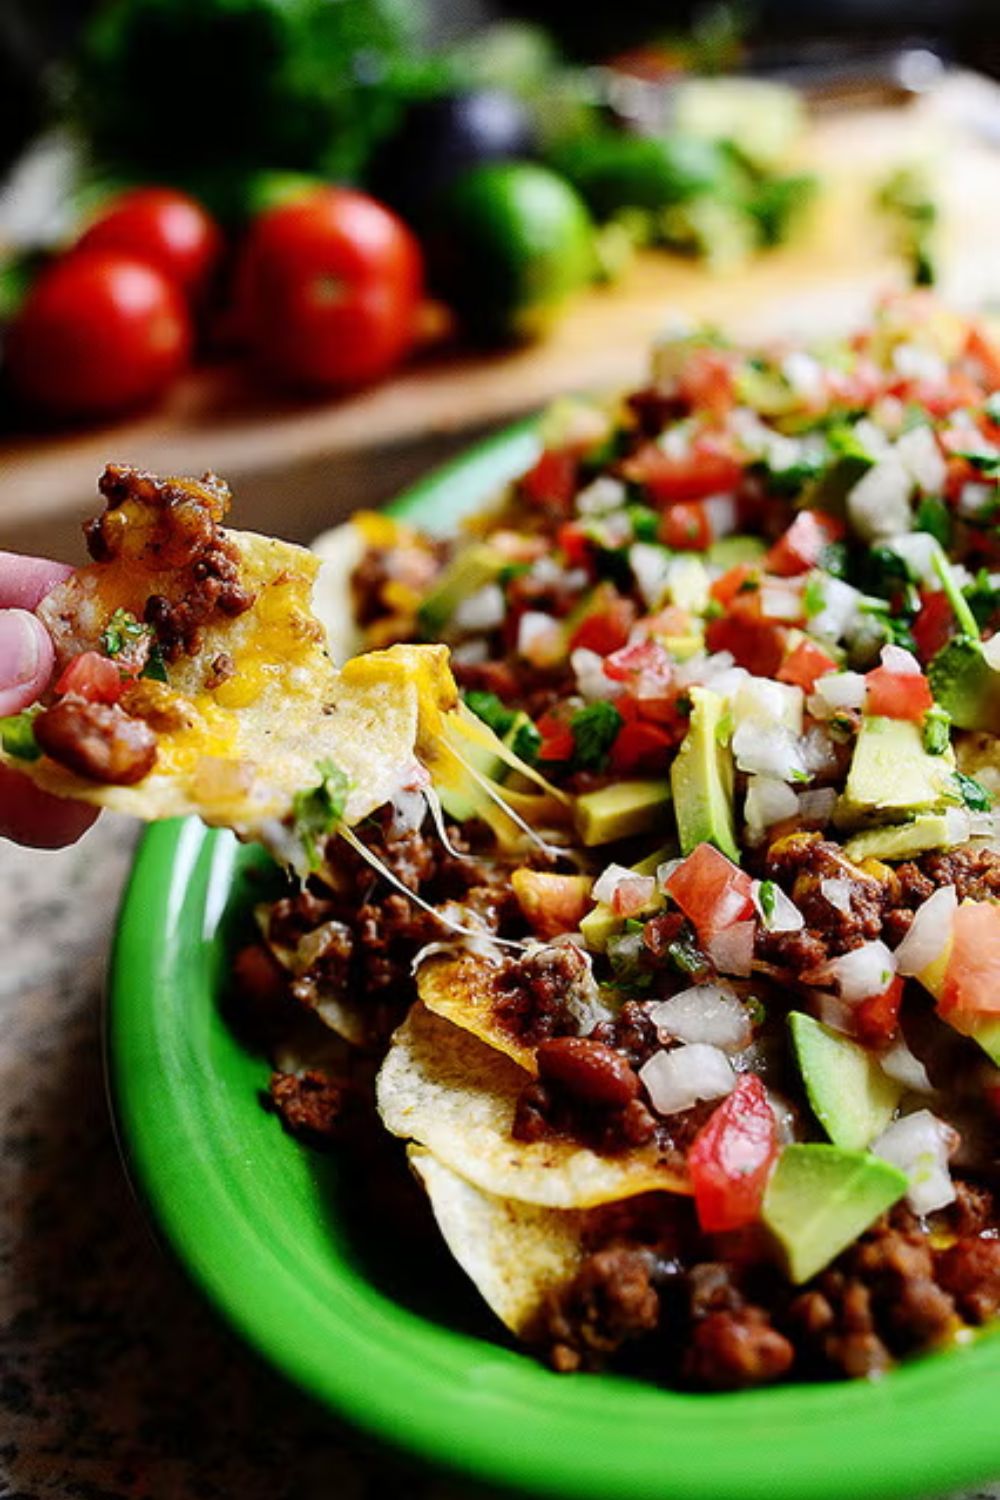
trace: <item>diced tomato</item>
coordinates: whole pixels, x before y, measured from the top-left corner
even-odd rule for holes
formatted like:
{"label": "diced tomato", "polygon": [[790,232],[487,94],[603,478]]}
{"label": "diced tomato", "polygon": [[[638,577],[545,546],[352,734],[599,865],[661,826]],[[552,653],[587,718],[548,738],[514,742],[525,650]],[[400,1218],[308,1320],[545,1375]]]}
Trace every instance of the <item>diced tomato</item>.
{"label": "diced tomato", "polygon": [[522,912],[536,934],[546,940],[577,929],[583,917],[592,904],[590,895],[591,881],[589,877],[518,868],[511,873],[511,884]]}
{"label": "diced tomato", "polygon": [[867,673],[865,679],[867,686],[867,711],[872,715],[919,722],[933,705],[933,695],[928,681],[923,673],[896,673],[884,667],[878,667]]}
{"label": "diced tomato", "polygon": [[582,526],[573,520],[562,524],[558,529],[557,540],[560,549],[571,567],[589,567],[593,558],[593,545]]}
{"label": "diced tomato", "polygon": [[636,618],[636,609],[631,601],[620,596],[615,596],[598,609],[584,618],[576,628],[570,640],[570,649],[586,648],[607,657],[625,646]]}
{"label": "diced tomato", "polygon": [[656,885],[654,876],[635,874],[619,880],[610,903],[615,914],[623,918],[632,917],[649,905],[655,893]]}
{"label": "diced tomato", "polygon": [[558,719],[550,714],[545,714],[537,722],[536,726],[541,737],[541,743],[538,750],[538,759],[546,761],[565,761],[572,757],[576,745],[569,723]]}
{"label": "diced tomato", "polygon": [[902,975],[896,975],[890,984],[881,994],[869,997],[861,1001],[854,1010],[854,1021],[859,1039],[866,1045],[876,1047],[889,1045],[898,1028],[898,1018],[903,996],[904,980]]}
{"label": "diced tomato", "polygon": [[678,381],[679,392],[696,411],[709,414],[716,419],[724,418],[732,408],[735,399],[734,362],[733,355],[727,351],[701,347],[692,352],[681,371]]}
{"label": "diced tomato", "polygon": [[811,693],[818,678],[836,669],[838,664],[831,655],[814,641],[804,638],[787,654],[777,673],[777,679],[782,682],[800,686],[807,693]]}
{"label": "diced tomato", "polygon": [[758,591],[760,583],[760,567],[750,563],[738,563],[725,572],[710,585],[710,597],[726,607],[739,595],[745,594],[749,595]]}
{"label": "diced tomato", "polygon": [[709,1234],[743,1228],[757,1220],[770,1171],[779,1151],[777,1125],[763,1083],[755,1073],[741,1074],[734,1088],[695,1137],[686,1157],[700,1226]]}
{"label": "diced tomato", "polygon": [[663,512],[658,531],[659,537],[671,549],[703,551],[710,545],[713,539],[712,525],[706,507],[701,502],[676,502]]}
{"label": "diced tomato", "polygon": [[743,608],[744,596],[752,603],[754,595],[738,596],[728,614],[722,618],[708,622],[706,629],[706,645],[710,652],[727,650],[732,653],[737,664],[758,676],[775,677],[785,656],[789,634],[787,626],[760,618],[759,606]]}
{"label": "diced tomato", "polygon": [[924,593],[922,606],[911,627],[918,654],[922,662],[927,663],[944,647],[955,632],[954,615],[948,598],[944,591]]}
{"label": "diced tomato", "polygon": [[767,572],[781,576],[793,576],[807,571],[817,565],[826,546],[844,536],[844,525],[838,518],[819,511],[803,510],[797,514],[791,525],[772,547],[766,556],[765,565]]}
{"label": "diced tomato", "polygon": [[951,947],[938,1007],[939,1013],[946,1019],[957,1022],[960,1018],[1000,1014],[1000,906],[990,902],[968,902],[959,906],[954,915]]}
{"label": "diced tomato", "polygon": [[682,731],[673,731],[661,725],[636,719],[625,723],[615,739],[610,756],[610,765],[612,770],[624,775],[635,775],[641,773],[666,773],[670,752],[682,736]]}
{"label": "diced tomato", "polygon": [[109,704],[115,703],[121,698],[130,678],[122,673],[115,661],[94,651],[87,651],[71,659],[55,684],[55,692],[60,695],[72,694],[88,701]]}
{"label": "diced tomato", "polygon": [[627,645],[611,654],[604,663],[605,674],[614,681],[625,682],[636,679],[640,674],[653,672],[669,679],[671,668],[671,660],[665,649],[657,642],[648,639]]}
{"label": "diced tomato", "polygon": [[751,877],[709,843],[702,843],[674,870],[666,884],[666,891],[693,924],[702,943],[708,942],[721,931],[738,921],[750,917],[753,912]]}
{"label": "diced tomato", "polygon": [[1000,350],[983,327],[974,323],[970,328],[967,338],[965,352],[968,357],[981,367],[985,384],[987,390],[994,390],[1000,387]]}
{"label": "diced tomato", "polygon": [[520,491],[527,501],[556,514],[568,515],[576,490],[578,471],[578,459],[572,452],[558,449],[545,449],[533,467],[520,480]]}
{"label": "diced tomato", "polygon": [[733,490],[742,478],[743,467],[718,437],[704,435],[695,439],[687,453],[672,455],[655,443],[644,445],[624,466],[625,478],[644,485],[654,503],[667,506],[680,502],[697,500]]}
{"label": "diced tomato", "polygon": [[636,623],[651,636],[683,636],[691,630],[691,616],[687,611],[675,605],[667,605],[655,614],[643,617]]}

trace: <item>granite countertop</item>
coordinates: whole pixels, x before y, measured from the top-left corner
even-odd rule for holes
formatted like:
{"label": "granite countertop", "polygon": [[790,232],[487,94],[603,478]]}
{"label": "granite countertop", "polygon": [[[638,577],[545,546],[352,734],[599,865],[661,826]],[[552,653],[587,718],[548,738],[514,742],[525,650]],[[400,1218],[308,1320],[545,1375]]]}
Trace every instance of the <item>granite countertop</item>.
{"label": "granite countertop", "polygon": [[[292,1500],[370,1500],[388,1493],[398,1500],[458,1500],[456,1487],[414,1477],[373,1453],[359,1454],[344,1433],[256,1362],[222,1327],[155,1243],[123,1175],[109,1122],[101,1054],[101,992],[110,932],[136,835],[132,824],[105,817],[74,849],[46,854],[0,845],[0,1215],[0,1496],[12,1500]],[[1000,1485],[979,1495],[1000,1500]]]}

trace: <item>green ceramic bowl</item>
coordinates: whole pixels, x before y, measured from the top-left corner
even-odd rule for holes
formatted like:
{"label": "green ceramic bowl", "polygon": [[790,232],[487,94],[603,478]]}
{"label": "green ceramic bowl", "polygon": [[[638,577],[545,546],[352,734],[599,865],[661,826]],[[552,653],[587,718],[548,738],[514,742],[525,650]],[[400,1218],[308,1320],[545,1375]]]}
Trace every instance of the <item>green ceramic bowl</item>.
{"label": "green ceramic bowl", "polygon": [[[475,1304],[458,1277],[442,1291],[416,1285],[406,1243],[375,1244],[360,1230],[333,1158],[320,1158],[295,1145],[258,1103],[267,1067],[241,1048],[220,1013],[219,1000],[234,933],[259,891],[266,860],[192,821],[156,826],[143,841],[122,911],[112,967],[109,1018],[110,1067],[120,1130],[132,1173],[170,1244],[208,1297],[254,1348],[313,1397],[379,1440],[440,1465],[503,1486],[582,1500],[723,1500],[845,1500],[933,1494],[1000,1473],[1000,1337],[985,1336],[964,1349],[918,1360],[879,1382],[787,1387],[727,1396],[680,1395],[612,1376],[556,1376],[508,1346],[486,1318],[468,1314]],[[398,510],[421,524],[443,527],[530,460],[536,439],[526,425],[483,447],[405,496]]]}

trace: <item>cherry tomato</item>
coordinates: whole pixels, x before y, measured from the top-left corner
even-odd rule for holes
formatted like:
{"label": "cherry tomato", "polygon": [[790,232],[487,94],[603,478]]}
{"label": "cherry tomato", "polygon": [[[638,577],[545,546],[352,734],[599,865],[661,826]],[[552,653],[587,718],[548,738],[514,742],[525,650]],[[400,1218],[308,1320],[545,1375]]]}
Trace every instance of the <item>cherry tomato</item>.
{"label": "cherry tomato", "polygon": [[953,917],[952,942],[938,1008],[940,1014],[956,1024],[960,1018],[1000,1014],[1000,906],[986,901],[959,905]]}
{"label": "cherry tomato", "polygon": [[922,673],[895,673],[884,667],[878,667],[867,673],[865,679],[867,686],[866,711],[872,715],[919,722],[933,705],[934,699],[928,680]]}
{"label": "cherry tomato", "polygon": [[578,471],[578,459],[574,453],[561,449],[548,449],[543,451],[536,462],[520,481],[520,491],[528,502],[557,515],[569,515],[576,490]]}
{"label": "cherry tomato", "polygon": [[117,252],[77,251],[52,265],[36,282],[9,333],[7,357],[12,387],[24,401],[63,416],[109,415],[146,402],[160,394],[188,363],[192,339],[190,315],[180,290],[155,267]]}
{"label": "cherry tomato", "polygon": [[835,517],[819,511],[803,510],[797,515],[788,529],[771,548],[765,559],[765,567],[768,572],[781,576],[793,576],[807,571],[818,563],[826,546],[843,538],[845,528],[843,523]]}
{"label": "cherry tomato", "polygon": [[742,1074],[732,1091],[696,1135],[686,1157],[701,1229],[711,1233],[739,1229],[757,1220],[769,1173],[779,1150],[776,1121],[761,1080],[756,1074]]}
{"label": "cherry tomato", "polygon": [[751,877],[709,843],[702,843],[672,872],[666,884],[666,891],[693,924],[701,941],[706,942],[733,923],[750,917],[753,912]]}
{"label": "cherry tomato", "polygon": [[237,300],[241,327],[258,360],[275,378],[293,387],[316,390],[367,383],[385,375],[401,362],[414,343],[423,282],[421,253],[413,235],[393,213],[363,193],[330,186],[265,212],[251,228],[237,275]]}
{"label": "cherry tomato", "polygon": [[223,246],[222,234],[215,222],[197,201],[173,189],[150,187],[129,191],[114,199],[88,227],[78,241],[78,249],[120,252],[153,265],[176,283],[194,305],[203,301],[220,262]]}
{"label": "cherry tomato", "polygon": [[586,616],[577,627],[570,640],[570,649],[586,648],[606,657],[625,646],[636,617],[635,607],[630,600],[617,596],[609,601],[600,609]]}
{"label": "cherry tomato", "polygon": [[87,651],[72,658],[67,664],[55,685],[55,692],[60,695],[71,694],[91,702],[113,704],[120,699],[128,681],[114,661],[94,651]]}
{"label": "cherry tomato", "polygon": [[817,678],[837,669],[837,661],[815,641],[805,638],[792,648],[783,661],[777,673],[777,679],[782,682],[802,687],[806,693],[812,693]]}

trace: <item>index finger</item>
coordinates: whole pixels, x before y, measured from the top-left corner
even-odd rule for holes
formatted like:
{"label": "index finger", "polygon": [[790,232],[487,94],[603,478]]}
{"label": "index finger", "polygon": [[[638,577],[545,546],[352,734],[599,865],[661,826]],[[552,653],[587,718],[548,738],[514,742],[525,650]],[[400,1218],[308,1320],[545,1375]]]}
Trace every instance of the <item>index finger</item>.
{"label": "index finger", "polygon": [[34,610],[38,603],[53,587],[71,574],[73,570],[70,566],[51,560],[32,557],[0,550],[0,608],[17,608]]}

